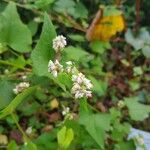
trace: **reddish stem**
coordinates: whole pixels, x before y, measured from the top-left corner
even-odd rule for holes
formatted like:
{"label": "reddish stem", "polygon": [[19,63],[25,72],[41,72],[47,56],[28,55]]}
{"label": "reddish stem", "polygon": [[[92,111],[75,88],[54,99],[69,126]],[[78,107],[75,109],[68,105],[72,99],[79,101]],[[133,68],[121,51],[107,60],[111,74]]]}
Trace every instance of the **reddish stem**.
{"label": "reddish stem", "polygon": [[141,0],[136,0],[136,19],[135,30],[137,31],[139,27],[140,19],[140,6]]}

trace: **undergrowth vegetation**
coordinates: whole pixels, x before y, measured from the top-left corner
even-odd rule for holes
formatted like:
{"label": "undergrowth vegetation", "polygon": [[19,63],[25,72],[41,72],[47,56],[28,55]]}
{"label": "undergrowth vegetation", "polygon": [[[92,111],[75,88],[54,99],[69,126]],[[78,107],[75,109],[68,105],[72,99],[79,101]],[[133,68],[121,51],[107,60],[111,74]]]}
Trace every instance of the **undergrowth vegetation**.
{"label": "undergrowth vegetation", "polygon": [[150,132],[150,32],[150,22],[148,9],[150,5],[150,1],[142,0],[126,1],[128,0],[23,0],[1,0],[0,3],[0,149],[15,150],[121,150],[134,150],[138,147],[146,150],[144,140],[142,135],[129,138],[132,128]]}

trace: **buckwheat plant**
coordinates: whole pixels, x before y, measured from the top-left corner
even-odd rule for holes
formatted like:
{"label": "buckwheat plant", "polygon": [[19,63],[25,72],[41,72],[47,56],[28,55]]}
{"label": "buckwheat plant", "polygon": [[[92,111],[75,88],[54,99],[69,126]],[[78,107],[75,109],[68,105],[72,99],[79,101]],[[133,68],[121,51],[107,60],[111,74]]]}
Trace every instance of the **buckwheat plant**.
{"label": "buckwheat plant", "polygon": [[[85,75],[78,71],[78,70],[75,65],[75,63],[71,61],[67,61],[66,63],[66,67],[65,67],[62,65],[60,63],[56,58],[54,61],[54,62],[51,60],[49,60],[48,67],[48,72],[50,72],[55,78],[57,77],[59,73],[64,72],[71,75],[71,79],[73,83],[70,93],[71,92],[75,98],[75,99],[79,99],[85,97],[87,98],[92,97],[92,92],[91,90],[93,86],[90,80],[85,77]],[[53,47],[56,53],[56,57],[57,59],[57,55],[61,56],[60,54],[63,49],[67,44],[66,39],[64,36],[60,35],[53,40]],[[59,58],[60,60],[60,57]]]}

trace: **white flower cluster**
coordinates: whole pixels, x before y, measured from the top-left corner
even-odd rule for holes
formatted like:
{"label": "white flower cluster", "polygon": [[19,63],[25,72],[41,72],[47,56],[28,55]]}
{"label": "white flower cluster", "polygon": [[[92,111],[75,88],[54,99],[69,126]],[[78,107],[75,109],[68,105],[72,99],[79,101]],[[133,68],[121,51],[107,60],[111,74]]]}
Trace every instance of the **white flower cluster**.
{"label": "white flower cluster", "polygon": [[93,86],[90,80],[84,77],[86,76],[81,73],[76,74],[78,75],[72,75],[72,81],[74,82],[73,85],[72,90],[71,88],[72,95],[73,93],[76,99],[81,98],[85,96],[87,97],[91,97],[92,96],[92,92],[91,89]]}
{"label": "white flower cluster", "polygon": [[26,132],[27,135],[30,135],[32,132],[32,127],[31,126],[27,128],[25,132]]}
{"label": "white flower cluster", "polygon": [[141,135],[137,135],[136,137],[135,135],[135,139],[140,146],[143,146],[145,144],[144,141],[143,137]]}
{"label": "white flower cluster", "polygon": [[21,92],[25,89],[29,87],[31,85],[27,82],[22,82],[17,85],[16,86],[13,90],[14,93],[17,94]]}
{"label": "white flower cluster", "polygon": [[55,77],[57,77],[58,73],[63,72],[63,70],[64,70],[62,65],[57,61],[59,60],[55,60],[55,61],[54,63],[51,59],[48,64],[48,72],[53,73],[51,74]]}
{"label": "white flower cluster", "polygon": [[56,52],[60,51],[61,50],[67,45],[66,39],[67,38],[62,35],[60,35],[58,36],[54,39],[53,40],[53,47]]}
{"label": "white flower cluster", "polygon": [[70,113],[70,108],[68,107],[64,107],[62,113],[63,116],[65,116]]}
{"label": "white flower cluster", "polygon": [[[70,73],[72,76],[73,86],[71,90],[71,92],[75,97],[75,99],[81,98],[85,96],[86,97],[91,97],[92,95],[91,89],[93,86],[91,82],[91,81],[86,78],[85,77],[82,73],[78,73],[78,71],[75,66],[73,62],[70,61],[66,62],[66,66],[65,70],[64,67],[60,64],[58,60],[57,61],[56,59],[54,63],[51,59],[48,64],[48,72],[49,72],[55,77],[57,77],[59,73],[64,71],[64,69],[66,73]],[[61,50],[67,45],[66,38],[64,36],[60,35],[53,40],[53,47],[55,50],[57,52]]]}

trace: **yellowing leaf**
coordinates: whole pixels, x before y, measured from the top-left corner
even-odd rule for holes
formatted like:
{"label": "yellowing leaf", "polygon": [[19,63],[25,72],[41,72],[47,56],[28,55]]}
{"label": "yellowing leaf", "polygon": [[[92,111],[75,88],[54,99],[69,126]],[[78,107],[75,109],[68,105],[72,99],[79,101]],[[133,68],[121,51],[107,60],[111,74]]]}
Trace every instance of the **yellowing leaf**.
{"label": "yellowing leaf", "polygon": [[59,107],[59,103],[58,103],[57,99],[53,99],[50,103],[51,110],[52,109],[54,109]]}
{"label": "yellowing leaf", "polygon": [[0,145],[7,145],[8,143],[8,139],[6,135],[0,134]]}
{"label": "yellowing leaf", "polygon": [[108,41],[119,32],[123,31],[125,27],[125,24],[123,16],[120,14],[118,14],[110,16],[103,16],[102,13],[103,15],[103,11],[104,10],[100,9],[97,14],[95,18],[87,31],[87,35],[86,36],[89,41],[98,40],[104,41]]}

